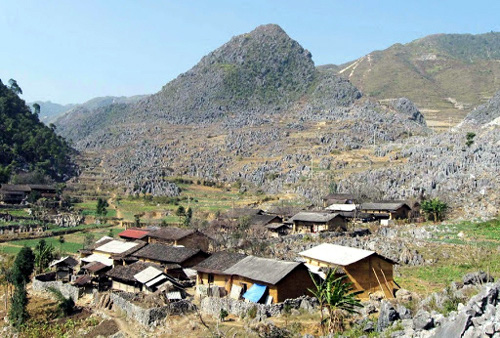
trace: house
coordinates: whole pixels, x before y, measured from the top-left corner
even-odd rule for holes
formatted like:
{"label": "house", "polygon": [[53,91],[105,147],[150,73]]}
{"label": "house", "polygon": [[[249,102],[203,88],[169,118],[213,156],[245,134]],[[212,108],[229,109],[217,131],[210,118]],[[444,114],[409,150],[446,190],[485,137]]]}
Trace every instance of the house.
{"label": "house", "polygon": [[282,223],[282,218],[276,215],[263,215],[259,214],[257,215],[251,216],[250,221],[249,219],[250,226],[265,226],[269,224],[273,224]]}
{"label": "house", "polygon": [[173,264],[177,264],[184,268],[192,267],[208,257],[208,254],[199,249],[172,246],[158,243],[153,243],[146,246],[131,255],[144,262],[153,263],[160,265]]}
{"label": "house", "polygon": [[229,293],[231,289],[231,276],[223,272],[247,256],[243,254],[223,251],[219,251],[214,253],[208,258],[197,264],[192,268],[197,271],[196,284],[196,290],[200,293],[201,288],[206,287],[217,286],[225,290],[225,293]]}
{"label": "house", "polygon": [[[92,249],[88,250],[81,250],[80,252],[82,255],[81,261],[84,263],[99,262],[107,266],[111,266],[115,265],[113,257],[125,253],[129,256],[131,254],[143,246],[144,244],[133,242],[129,242],[107,238],[99,240]],[[86,254],[90,252],[90,256]],[[117,262],[118,265],[122,263]]]}
{"label": "house", "polygon": [[23,201],[26,196],[25,192],[20,191],[8,190],[0,189],[0,202],[4,203],[5,204],[19,204]]}
{"label": "house", "polygon": [[111,288],[117,290],[129,292],[140,292],[151,293],[156,292],[159,288],[163,288],[168,284],[174,289],[180,291],[185,296],[184,288],[171,277],[163,272],[163,268],[160,266],[155,264],[142,262],[136,262],[126,266],[117,266],[105,274],[112,280]]}
{"label": "house", "polygon": [[180,246],[181,245],[189,248],[198,249],[205,251],[208,251],[210,244],[210,238],[204,234],[197,230],[191,229],[185,229],[173,227],[168,227],[150,231],[147,236],[149,243],[160,243],[170,245]]}
{"label": "house", "polygon": [[112,268],[111,267],[99,262],[93,261],[95,262],[88,263],[84,265],[81,268],[81,272],[82,270],[83,274],[89,275],[94,278],[99,278],[105,275],[107,271],[108,271]]}
{"label": "house", "polygon": [[345,273],[349,281],[353,283],[353,287],[355,291],[361,291],[364,292],[358,296],[362,299],[368,299],[370,294],[381,290],[387,298],[393,298],[395,290],[397,286],[393,278],[393,267],[395,262],[372,251],[337,245],[328,243],[324,243],[299,253],[299,255],[305,259],[307,265],[311,267],[313,271],[319,267],[334,268],[340,268],[339,273]]}
{"label": "house", "polygon": [[0,188],[0,202],[12,204],[18,204],[22,202],[26,197],[32,193],[37,193],[40,197],[49,198],[53,198],[57,196],[57,191],[55,187],[47,185],[31,184],[27,185],[13,184],[2,184]]}
{"label": "house", "polygon": [[283,236],[288,234],[290,230],[290,228],[287,224],[279,223],[270,223],[272,224],[267,224],[265,227],[269,232],[271,235],[271,237],[276,237]]}
{"label": "house", "polygon": [[72,276],[74,272],[75,267],[79,264],[78,260],[70,256],[66,256],[58,260],[52,262],[49,267],[55,270],[56,274],[55,276],[56,280],[66,281],[70,281]]}
{"label": "house", "polygon": [[300,296],[308,294],[308,288],[314,287],[307,268],[303,263],[277,260],[252,256],[247,256],[239,261],[228,269],[224,270],[224,274],[231,276],[231,289],[230,293],[231,297],[238,297],[241,291],[243,294],[243,298],[252,302],[278,303],[290,298],[296,298]]}
{"label": "house", "polygon": [[345,217],[337,213],[315,212],[300,212],[291,218],[293,225],[292,229],[294,233],[313,233],[325,231],[333,231],[346,230],[346,222]]}
{"label": "house", "polygon": [[30,192],[34,192],[39,194],[41,197],[48,198],[52,198],[57,197],[57,190],[54,186],[39,184],[29,184]]}
{"label": "house", "polygon": [[149,232],[148,230],[132,228],[129,228],[124,231],[119,233],[118,236],[123,239],[129,241],[142,240],[147,239]]}
{"label": "house", "polygon": [[105,274],[112,280],[112,284],[111,288],[115,290],[119,290],[129,292],[141,292],[143,288],[143,284],[134,277],[137,274],[149,267],[154,267],[161,271],[162,267],[154,264],[142,262],[136,262],[130,265],[122,266],[116,266]]}
{"label": "house", "polygon": [[364,213],[369,213],[373,214],[379,218],[391,219],[407,219],[411,209],[406,203],[400,202],[374,202],[372,203],[363,203],[359,206],[359,210]]}
{"label": "house", "polygon": [[323,207],[327,207],[328,205],[335,204],[356,204],[358,197],[352,194],[328,194],[322,198],[323,203]]}

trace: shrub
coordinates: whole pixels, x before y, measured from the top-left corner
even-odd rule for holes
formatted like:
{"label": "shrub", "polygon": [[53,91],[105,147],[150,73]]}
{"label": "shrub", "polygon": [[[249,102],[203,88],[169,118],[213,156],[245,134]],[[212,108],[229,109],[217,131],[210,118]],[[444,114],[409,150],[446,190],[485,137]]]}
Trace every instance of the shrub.
{"label": "shrub", "polygon": [[224,322],[226,317],[230,314],[224,309],[221,309],[220,312],[219,317],[222,322]]}
{"label": "shrub", "polygon": [[251,319],[255,319],[257,315],[257,308],[256,306],[252,306],[247,312],[247,317]]}

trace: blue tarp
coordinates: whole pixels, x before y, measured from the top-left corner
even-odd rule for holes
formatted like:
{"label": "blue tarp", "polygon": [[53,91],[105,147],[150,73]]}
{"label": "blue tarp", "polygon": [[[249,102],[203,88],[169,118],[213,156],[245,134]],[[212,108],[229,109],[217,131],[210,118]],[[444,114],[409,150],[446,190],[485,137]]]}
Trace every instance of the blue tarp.
{"label": "blue tarp", "polygon": [[254,284],[243,295],[243,299],[244,298],[252,302],[257,303],[259,302],[265,293],[267,288],[268,287],[264,285]]}

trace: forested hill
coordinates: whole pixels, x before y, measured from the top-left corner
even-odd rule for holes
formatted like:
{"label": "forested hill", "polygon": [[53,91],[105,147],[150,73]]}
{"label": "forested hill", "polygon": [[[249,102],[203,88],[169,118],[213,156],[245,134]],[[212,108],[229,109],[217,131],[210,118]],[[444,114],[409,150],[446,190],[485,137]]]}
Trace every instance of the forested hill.
{"label": "forested hill", "polygon": [[70,157],[73,150],[62,137],[55,134],[54,129],[46,126],[40,121],[37,113],[33,113],[23,100],[19,98],[18,94],[23,93],[15,81],[9,81],[10,86],[5,86],[0,79],[0,183],[5,183],[17,172],[33,172],[37,171],[58,181],[63,180],[71,175],[73,166]]}

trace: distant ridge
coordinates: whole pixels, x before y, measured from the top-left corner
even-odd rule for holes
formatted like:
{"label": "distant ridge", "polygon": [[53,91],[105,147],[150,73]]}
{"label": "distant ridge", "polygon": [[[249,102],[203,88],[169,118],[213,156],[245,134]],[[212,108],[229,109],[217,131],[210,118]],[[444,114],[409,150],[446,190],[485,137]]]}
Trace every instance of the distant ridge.
{"label": "distant ridge", "polygon": [[348,79],[367,95],[382,101],[406,96],[417,105],[432,124],[448,122],[457,123],[475,106],[486,102],[500,86],[500,33],[492,32],[478,35],[466,34],[437,34],[424,37],[404,45],[396,44],[382,51],[375,51],[351,62],[339,66],[327,65],[318,68],[334,69],[339,75]]}

